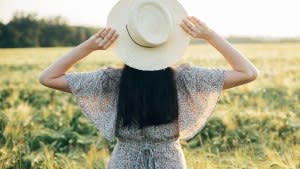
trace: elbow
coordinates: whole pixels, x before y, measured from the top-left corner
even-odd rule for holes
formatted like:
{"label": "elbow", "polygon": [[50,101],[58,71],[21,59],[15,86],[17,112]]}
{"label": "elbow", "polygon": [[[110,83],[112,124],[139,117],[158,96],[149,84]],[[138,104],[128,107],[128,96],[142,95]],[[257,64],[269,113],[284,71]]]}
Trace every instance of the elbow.
{"label": "elbow", "polygon": [[40,74],[38,78],[39,83],[43,85],[46,85],[47,84],[47,80],[46,77],[43,76],[43,74]]}
{"label": "elbow", "polygon": [[252,70],[246,73],[247,75],[248,82],[249,81],[253,81],[257,79],[260,73],[258,69],[253,69],[255,70]]}
{"label": "elbow", "polygon": [[45,84],[45,82],[44,78],[40,76],[38,79],[39,83],[43,85]]}

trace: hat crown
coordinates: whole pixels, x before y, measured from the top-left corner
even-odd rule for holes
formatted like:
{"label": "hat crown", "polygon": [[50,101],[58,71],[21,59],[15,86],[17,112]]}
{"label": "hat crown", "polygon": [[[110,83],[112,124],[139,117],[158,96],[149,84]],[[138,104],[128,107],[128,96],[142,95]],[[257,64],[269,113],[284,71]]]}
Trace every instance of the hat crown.
{"label": "hat crown", "polygon": [[113,50],[124,63],[136,69],[151,71],[164,69],[173,64],[181,58],[191,39],[189,35],[180,26],[181,21],[188,16],[183,6],[176,0],[119,0],[110,12],[107,21],[107,26],[115,29],[120,35],[113,46]]}
{"label": "hat crown", "polygon": [[172,20],[167,8],[163,6],[164,5],[158,1],[160,0],[140,0],[134,2],[131,7],[127,25],[126,24],[128,33],[133,41],[137,44],[143,47],[147,47],[151,48],[159,46],[167,42],[172,29]]}

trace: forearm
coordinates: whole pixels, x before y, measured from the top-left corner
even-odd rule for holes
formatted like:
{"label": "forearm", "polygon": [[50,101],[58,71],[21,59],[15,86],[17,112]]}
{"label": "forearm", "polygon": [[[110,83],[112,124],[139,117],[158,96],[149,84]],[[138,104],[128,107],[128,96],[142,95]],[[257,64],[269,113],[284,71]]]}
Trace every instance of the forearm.
{"label": "forearm", "polygon": [[68,52],[66,54],[59,58],[47,68],[40,74],[40,79],[49,79],[58,77],[62,75],[74,64],[80,60],[85,57],[93,51],[87,45],[85,40],[84,42],[75,47]]}
{"label": "forearm", "polygon": [[227,61],[231,66],[234,70],[241,72],[247,73],[247,74],[256,76],[259,72],[257,68],[244,56],[237,50],[225,39],[212,30],[210,35],[207,41],[210,44],[215,48],[224,56]]}

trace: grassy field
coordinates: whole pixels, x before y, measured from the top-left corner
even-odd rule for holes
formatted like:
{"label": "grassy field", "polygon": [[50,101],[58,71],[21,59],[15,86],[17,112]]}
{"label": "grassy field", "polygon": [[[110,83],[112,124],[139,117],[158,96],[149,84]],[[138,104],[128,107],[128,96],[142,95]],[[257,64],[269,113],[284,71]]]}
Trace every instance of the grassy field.
{"label": "grassy field", "polygon": [[[187,161],[189,169],[295,169],[300,168],[300,72],[300,43],[287,43],[283,44],[233,44],[257,66],[261,73],[258,79],[251,83],[224,91],[213,115],[203,130],[194,138],[188,142],[182,140],[182,145]],[[111,143],[104,139],[91,123],[81,112],[72,95],[50,89],[39,84],[38,77],[41,71],[71,48],[29,48],[27,49],[0,49],[0,169],[18,169],[39,168],[56,169],[60,168],[69,169],[104,169],[116,142]],[[191,45],[180,62],[191,62],[195,65],[211,67],[220,67],[230,69],[229,65],[222,56],[213,47],[205,45]],[[122,63],[118,58],[109,51],[96,51],[72,67],[69,71],[92,71],[98,68],[113,65],[117,66]]]}

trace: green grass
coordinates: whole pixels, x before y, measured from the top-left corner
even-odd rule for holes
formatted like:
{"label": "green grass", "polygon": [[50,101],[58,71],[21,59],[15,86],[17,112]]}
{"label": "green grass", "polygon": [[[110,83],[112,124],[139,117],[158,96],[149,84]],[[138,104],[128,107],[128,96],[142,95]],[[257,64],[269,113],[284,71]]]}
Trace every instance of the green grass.
{"label": "green grass", "polygon": [[[299,127],[300,121],[300,43],[288,43],[280,44],[233,44],[257,66],[261,73],[257,80],[248,84],[224,91],[214,113],[203,130],[188,142],[182,140],[182,145],[187,161],[189,169],[291,169],[300,168],[300,131]],[[0,169],[15,169],[42,168],[53,169],[60,168],[69,169],[92,168],[104,169],[116,142],[111,143],[104,139],[92,124],[81,112],[72,95],[44,87],[38,83],[38,75],[48,66],[71,48],[29,48],[25,49],[0,49]],[[210,67],[218,67],[230,69],[230,65],[225,60],[214,48],[206,45],[191,45],[180,62],[191,62],[195,65]],[[117,66],[123,63],[110,51],[96,51],[72,67],[69,71],[92,71],[98,68],[113,65]]]}

